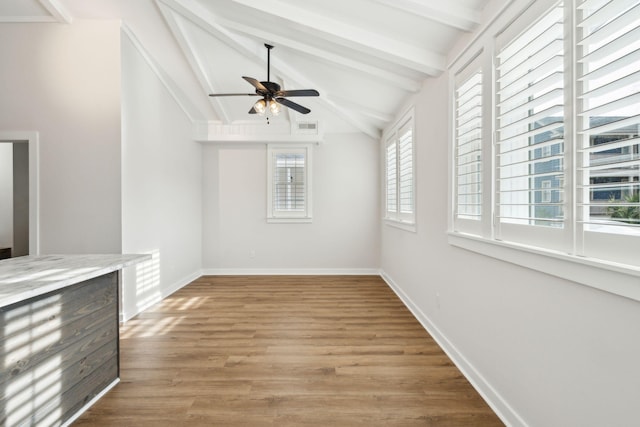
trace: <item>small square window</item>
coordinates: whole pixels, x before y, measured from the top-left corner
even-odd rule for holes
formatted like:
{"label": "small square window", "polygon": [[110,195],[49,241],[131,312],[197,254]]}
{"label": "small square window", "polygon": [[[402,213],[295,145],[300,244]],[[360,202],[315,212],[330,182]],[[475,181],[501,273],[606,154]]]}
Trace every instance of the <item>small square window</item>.
{"label": "small square window", "polygon": [[268,222],[311,222],[311,202],[310,198],[311,190],[311,149],[307,146],[278,146],[268,145],[268,195],[267,218]]}

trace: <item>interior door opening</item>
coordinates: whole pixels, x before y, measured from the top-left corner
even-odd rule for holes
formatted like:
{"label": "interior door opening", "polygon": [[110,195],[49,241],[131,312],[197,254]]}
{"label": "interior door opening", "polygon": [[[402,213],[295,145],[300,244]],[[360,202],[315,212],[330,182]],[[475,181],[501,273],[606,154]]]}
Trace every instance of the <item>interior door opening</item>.
{"label": "interior door opening", "polygon": [[13,136],[21,136],[21,138],[9,138],[13,135],[0,133],[0,259],[38,254],[37,171],[37,133],[31,132]]}

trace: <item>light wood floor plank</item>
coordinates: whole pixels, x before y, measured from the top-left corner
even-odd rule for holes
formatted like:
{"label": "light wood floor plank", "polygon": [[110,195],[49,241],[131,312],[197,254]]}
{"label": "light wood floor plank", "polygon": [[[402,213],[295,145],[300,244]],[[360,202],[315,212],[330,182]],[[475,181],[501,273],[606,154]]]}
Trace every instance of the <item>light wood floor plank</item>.
{"label": "light wood floor plank", "polygon": [[203,276],[121,327],[121,382],[77,421],[75,426],[389,426],[503,426],[501,422],[397,297],[378,276]]}

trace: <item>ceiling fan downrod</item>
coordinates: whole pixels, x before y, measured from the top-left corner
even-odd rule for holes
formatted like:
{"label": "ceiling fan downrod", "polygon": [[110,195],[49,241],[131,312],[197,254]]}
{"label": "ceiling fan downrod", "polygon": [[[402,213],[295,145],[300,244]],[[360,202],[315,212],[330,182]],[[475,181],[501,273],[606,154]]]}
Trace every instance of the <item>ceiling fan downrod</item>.
{"label": "ceiling fan downrod", "polygon": [[267,63],[267,81],[270,82],[270,52],[273,47],[275,47],[266,43],[264,45],[267,49],[268,54]]}

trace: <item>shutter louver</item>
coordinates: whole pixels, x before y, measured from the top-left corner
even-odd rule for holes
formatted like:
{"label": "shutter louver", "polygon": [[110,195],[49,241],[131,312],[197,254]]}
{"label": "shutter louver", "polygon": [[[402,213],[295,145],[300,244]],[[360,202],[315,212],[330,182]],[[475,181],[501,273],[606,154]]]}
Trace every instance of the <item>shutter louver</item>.
{"label": "shutter louver", "polygon": [[602,1],[589,0],[579,2],[577,23],[579,36],[577,48],[579,101],[578,121],[581,161],[581,184],[578,188],[581,198],[578,205],[585,230],[640,235],[640,137],[640,1]]}
{"label": "shutter louver", "polygon": [[498,208],[497,215],[501,223],[564,228],[564,208],[564,74],[563,5],[560,4],[499,51],[497,58],[497,108]]}

